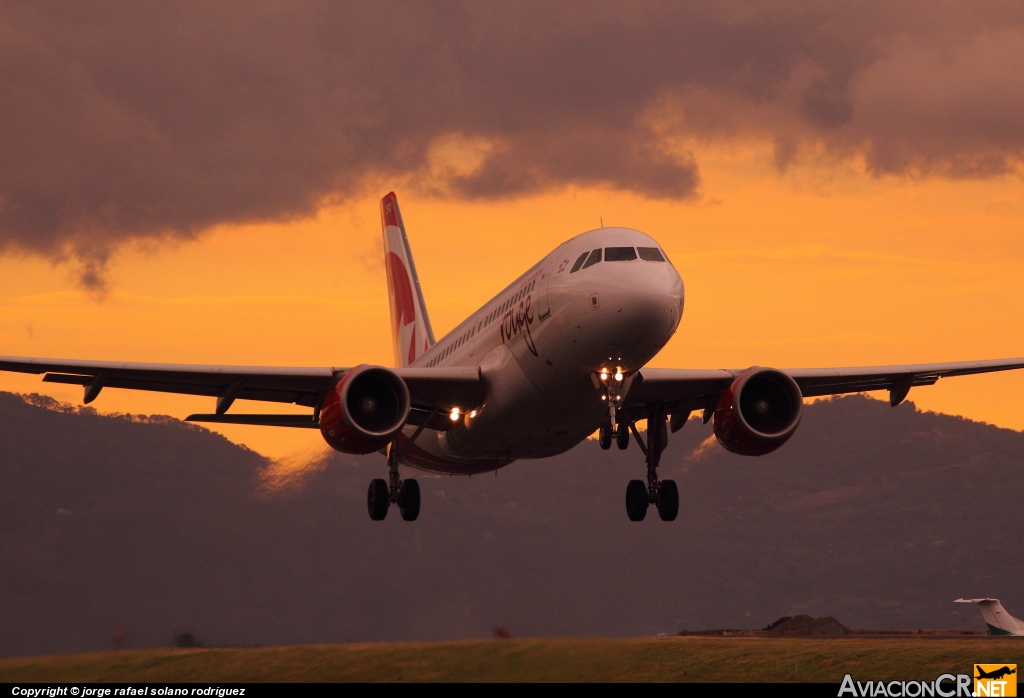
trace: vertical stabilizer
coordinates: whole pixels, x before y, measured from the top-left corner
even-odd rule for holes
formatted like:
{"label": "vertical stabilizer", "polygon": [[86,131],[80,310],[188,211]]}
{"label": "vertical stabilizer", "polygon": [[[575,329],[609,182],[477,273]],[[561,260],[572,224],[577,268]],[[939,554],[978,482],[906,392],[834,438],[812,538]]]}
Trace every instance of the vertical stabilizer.
{"label": "vertical stabilizer", "polygon": [[381,201],[382,225],[392,324],[393,344],[396,367],[409,366],[435,343],[420,284],[395,194],[391,191]]}
{"label": "vertical stabilizer", "polygon": [[985,622],[988,626],[990,633],[994,635],[1024,635],[1024,622],[1007,613],[998,599],[987,598],[983,599],[961,599],[955,601],[959,603],[970,603],[977,604]]}

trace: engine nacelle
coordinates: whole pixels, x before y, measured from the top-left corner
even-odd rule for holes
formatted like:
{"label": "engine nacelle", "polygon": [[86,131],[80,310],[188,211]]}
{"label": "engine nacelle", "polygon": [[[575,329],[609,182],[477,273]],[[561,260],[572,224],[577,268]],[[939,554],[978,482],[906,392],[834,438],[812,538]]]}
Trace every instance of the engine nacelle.
{"label": "engine nacelle", "polygon": [[336,450],[352,454],[366,454],[380,449],[390,442],[406,423],[410,409],[410,396],[407,386],[399,376],[386,368],[361,365],[347,371],[325,399],[320,409],[319,424],[322,435],[329,445]]}
{"label": "engine nacelle", "polygon": [[802,417],[803,397],[799,387],[791,377],[777,370],[768,368],[752,367],[736,378],[730,387],[719,399],[714,414],[714,432],[721,445],[729,451],[740,455],[759,456],[772,452],[782,446],[794,433]]}

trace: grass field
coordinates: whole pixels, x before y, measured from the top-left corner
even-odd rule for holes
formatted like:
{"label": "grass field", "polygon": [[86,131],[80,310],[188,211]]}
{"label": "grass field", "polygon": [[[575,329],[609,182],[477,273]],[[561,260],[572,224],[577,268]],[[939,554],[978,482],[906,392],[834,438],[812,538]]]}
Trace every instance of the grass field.
{"label": "grass field", "polygon": [[932,680],[940,673],[971,673],[973,663],[1024,663],[1024,642],[1011,638],[892,639],[856,638],[822,639],[673,637],[626,639],[579,639],[557,638],[418,643],[364,644],[182,650],[161,649],[0,660],[0,682],[252,682],[277,681],[739,681],[839,682],[846,672],[861,680],[896,679]]}

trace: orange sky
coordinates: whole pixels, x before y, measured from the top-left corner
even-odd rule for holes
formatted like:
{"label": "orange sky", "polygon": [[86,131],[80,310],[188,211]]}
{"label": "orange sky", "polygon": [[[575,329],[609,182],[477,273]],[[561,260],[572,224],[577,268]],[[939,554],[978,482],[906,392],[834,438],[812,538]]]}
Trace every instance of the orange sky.
{"label": "orange sky", "polygon": [[[439,337],[562,240],[604,223],[639,228],[661,241],[686,283],[687,303],[679,332],[652,365],[681,367],[824,366],[944,361],[1024,356],[1024,274],[1024,185],[1017,176],[979,181],[871,177],[857,164],[797,168],[781,175],[773,167],[768,143],[727,148],[694,146],[703,178],[697,203],[661,202],[615,191],[573,189],[502,202],[471,203],[424,198],[397,190],[435,331]],[[192,242],[123,247],[110,262],[110,292],[101,299],[80,290],[70,268],[32,256],[0,256],[0,354],[137,361],[287,365],[390,364],[392,357],[376,195],[324,210],[314,219],[277,224],[221,227]],[[918,406],[1024,430],[1024,373],[945,379],[934,387],[914,389],[910,397]],[[110,389],[92,405],[102,411],[185,415],[214,408],[211,398],[165,396]],[[324,447],[317,431],[222,426],[218,431],[265,454],[278,457]],[[80,405],[81,388],[44,384],[36,377],[0,374],[0,390],[43,393]],[[280,407],[240,402],[236,410],[276,410]]]}

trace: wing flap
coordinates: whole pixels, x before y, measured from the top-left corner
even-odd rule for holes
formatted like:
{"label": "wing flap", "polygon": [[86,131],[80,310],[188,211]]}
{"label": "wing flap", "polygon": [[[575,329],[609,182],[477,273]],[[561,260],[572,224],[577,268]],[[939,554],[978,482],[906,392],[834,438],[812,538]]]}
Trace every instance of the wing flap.
{"label": "wing flap", "polygon": [[[162,380],[142,377],[101,375],[103,387],[217,397],[234,387],[236,391],[234,398],[261,401],[297,404],[312,407],[316,406],[322,398],[322,393],[330,384],[322,380],[303,386],[300,381],[289,380],[275,381],[266,376],[256,380],[251,377],[241,377],[223,376],[223,380],[205,381],[188,377],[174,376]],[[97,376],[47,373],[43,378],[45,382],[90,386]],[[261,385],[248,385],[250,381]],[[235,387],[240,382],[242,387]]]}
{"label": "wing flap", "polygon": [[194,414],[186,417],[184,421],[193,422],[214,423],[244,425],[271,426],[305,428],[319,428],[319,424],[312,416],[304,415],[234,414]]}

